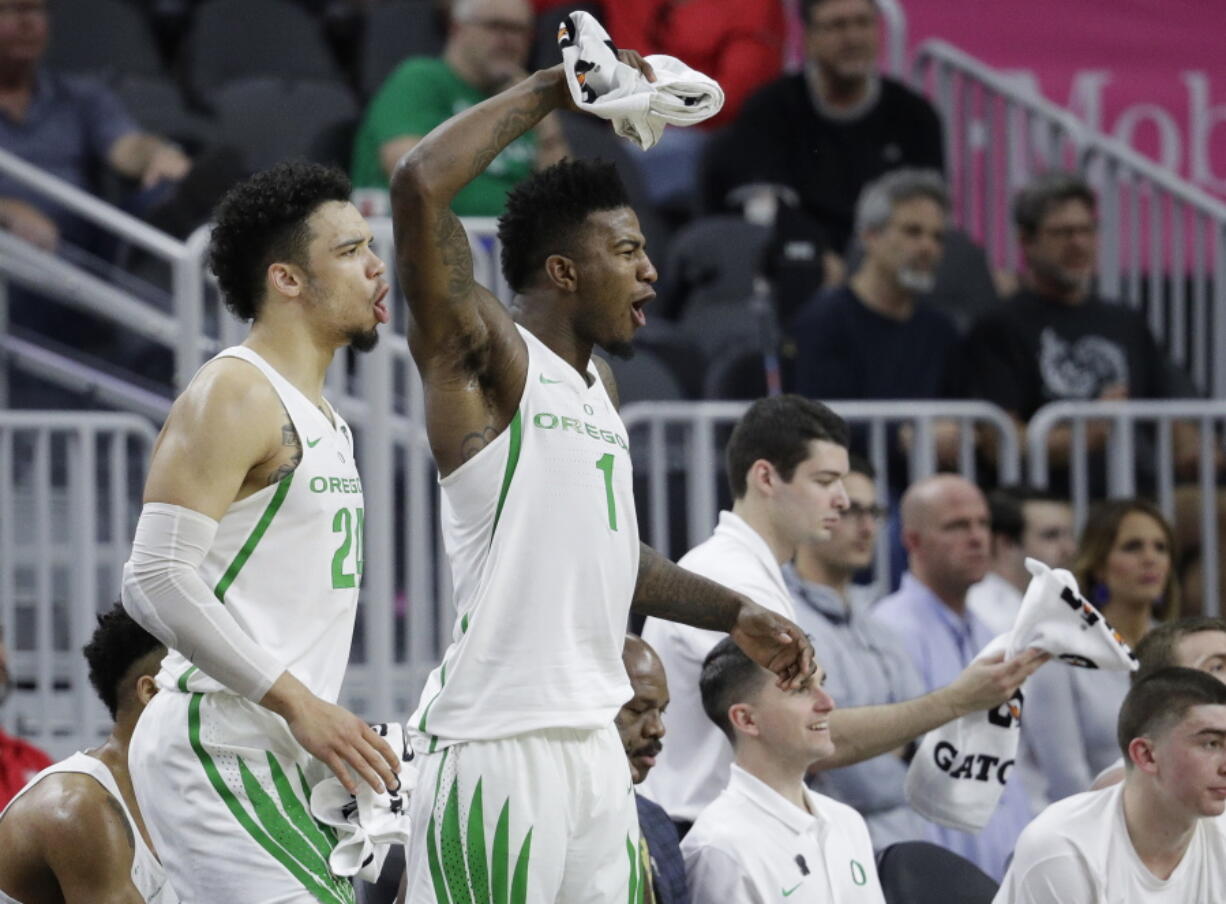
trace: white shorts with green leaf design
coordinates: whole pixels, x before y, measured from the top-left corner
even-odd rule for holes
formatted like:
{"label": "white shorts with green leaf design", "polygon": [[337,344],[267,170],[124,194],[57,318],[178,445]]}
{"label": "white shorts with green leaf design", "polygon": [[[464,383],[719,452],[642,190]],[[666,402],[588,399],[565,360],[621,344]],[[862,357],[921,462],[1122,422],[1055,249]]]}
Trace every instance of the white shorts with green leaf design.
{"label": "white shorts with green leaf design", "polygon": [[595,730],[545,729],[501,740],[463,742],[423,756],[419,752],[420,774],[409,805],[413,830],[407,858],[409,904],[640,904],[643,890],[636,805],[627,760],[614,726]]}
{"label": "white shorts with green leaf design", "polygon": [[235,902],[254,904],[354,904],[352,884],[331,876],[327,860],[337,840],[330,830],[315,821],[308,810],[309,789],[328,772],[296,742],[283,719],[246,699],[226,693],[187,693],[164,688],[156,694],[140,717],[129,747],[129,764],[138,804],[171,884],[184,904]]}

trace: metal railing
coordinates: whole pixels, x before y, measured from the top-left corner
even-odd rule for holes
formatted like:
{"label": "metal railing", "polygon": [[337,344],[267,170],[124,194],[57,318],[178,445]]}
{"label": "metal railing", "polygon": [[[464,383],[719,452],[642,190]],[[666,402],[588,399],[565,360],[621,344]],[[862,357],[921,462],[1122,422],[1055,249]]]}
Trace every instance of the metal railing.
{"label": "metal railing", "polygon": [[[1218,476],[1226,451],[1226,400],[1164,400],[1160,401],[1058,402],[1042,407],[1029,422],[1026,432],[1029,478],[1033,485],[1047,488],[1052,482],[1055,469],[1048,449],[1054,430],[1069,430],[1068,457],[1059,470],[1067,470],[1068,489],[1080,527],[1093,496],[1117,498],[1141,495],[1153,497],[1169,521],[1175,524],[1177,511],[1195,510],[1197,517],[1204,604],[1207,614],[1219,614],[1221,524],[1226,516],[1226,491],[1218,487]],[[1109,433],[1097,442],[1089,424],[1096,421],[1109,423]]]}
{"label": "metal railing", "polygon": [[0,624],[4,625],[12,675],[18,690],[0,712],[0,722],[6,730],[19,732],[55,755],[64,755],[106,734],[111,720],[89,685],[86,662],[80,652],[95,628],[95,615],[118,598],[122,566],[126,560],[139,511],[140,487],[156,431],[148,421],[137,416],[113,413],[0,411]]}

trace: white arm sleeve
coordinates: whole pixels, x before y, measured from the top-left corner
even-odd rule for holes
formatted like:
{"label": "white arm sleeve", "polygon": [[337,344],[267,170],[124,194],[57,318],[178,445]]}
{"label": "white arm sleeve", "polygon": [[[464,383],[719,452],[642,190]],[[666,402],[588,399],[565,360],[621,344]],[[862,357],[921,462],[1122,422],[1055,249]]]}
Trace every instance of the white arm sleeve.
{"label": "white arm sleeve", "polygon": [[205,515],[183,507],[162,503],[148,503],[143,507],[136,529],[131,555],[124,568],[122,591],[123,606],[133,619],[168,647],[175,649],[210,676],[251,701],[259,702],[286,668],[256,642],[244,630],[209,589],[198,571],[216,534],[219,523]]}

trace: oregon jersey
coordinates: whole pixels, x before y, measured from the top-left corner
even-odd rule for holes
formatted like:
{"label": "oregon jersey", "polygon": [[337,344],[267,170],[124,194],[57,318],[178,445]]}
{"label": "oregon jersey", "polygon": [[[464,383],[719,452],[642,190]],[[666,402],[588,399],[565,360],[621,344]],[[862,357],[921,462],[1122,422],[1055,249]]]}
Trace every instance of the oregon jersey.
{"label": "oregon jersey", "polygon": [[492,442],[442,481],[442,530],[451,566],[457,614],[452,643],[429,679],[409,726],[423,735],[425,748],[434,751],[457,741],[498,739],[544,728],[599,728],[610,724],[621,705],[632,695],[620,655],[637,574],[639,543],[626,431],[593,365],[589,364],[587,379],[521,326],[530,361],[524,391],[512,423]]}
{"label": "oregon jersey", "polygon": [[[303,457],[295,469],[278,482],[232,504],[221,519],[215,540],[198,572],[244,630],[318,696],[334,703],[339,693],[348,661],[363,563],[363,494],[354,459],[352,436],[346,423],[333,411],[336,424],[252,350],[239,345],[222,351],[217,357],[237,357],[249,362],[265,375],[277,393],[297,433]],[[223,690],[224,685],[196,669],[181,652],[172,650],[164,661],[158,681],[190,692]]]}

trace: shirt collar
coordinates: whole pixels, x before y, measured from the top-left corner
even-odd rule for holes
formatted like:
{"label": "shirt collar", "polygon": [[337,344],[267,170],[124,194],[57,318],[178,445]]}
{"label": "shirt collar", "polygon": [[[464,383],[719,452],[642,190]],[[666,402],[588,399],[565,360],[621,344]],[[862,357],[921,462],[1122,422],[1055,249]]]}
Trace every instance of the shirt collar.
{"label": "shirt collar", "polygon": [[793,596],[835,624],[848,624],[852,619],[852,612],[842,597],[831,587],[812,582],[800,576],[791,562],[783,566],[782,572],[786,583]]}
{"label": "shirt collar", "polygon": [[767,815],[779,821],[795,834],[800,834],[819,831],[825,824],[812,792],[805,787],[804,792],[812,812],[807,812],[799,808],[762,781],[733,762],[727,789],[744,797]]}
{"label": "shirt collar", "polygon": [[780,584],[786,588],[783,583],[779,564],[765,539],[743,519],[730,510],[722,510],[719,515],[718,523],[714,533],[718,535],[722,535],[744,546],[773,574],[779,576]]}

